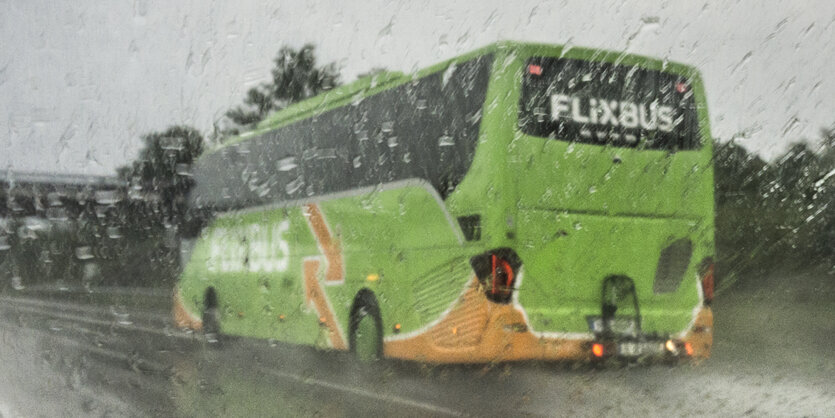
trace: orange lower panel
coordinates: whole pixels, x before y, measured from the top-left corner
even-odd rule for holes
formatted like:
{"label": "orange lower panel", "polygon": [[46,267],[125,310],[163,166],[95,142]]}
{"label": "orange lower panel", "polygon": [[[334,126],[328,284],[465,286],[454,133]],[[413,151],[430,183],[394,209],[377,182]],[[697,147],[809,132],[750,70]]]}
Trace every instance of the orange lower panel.
{"label": "orange lower panel", "polygon": [[[574,339],[537,336],[531,332],[522,312],[511,305],[496,304],[488,301],[475,279],[453,309],[438,323],[420,334],[400,339],[390,339],[384,343],[384,353],[386,357],[433,363],[481,363],[526,360],[587,361],[592,359],[589,345],[592,339]],[[712,344],[713,315],[709,307],[704,307],[698,312],[693,326],[686,334],[683,340],[690,343],[693,348],[692,357],[697,360],[709,357]]]}
{"label": "orange lower panel", "polygon": [[711,308],[707,307],[702,307],[698,313],[691,329],[686,334],[683,340],[690,343],[693,348],[692,358],[696,359],[705,359],[710,357],[713,340],[713,316]]}
{"label": "orange lower panel", "polygon": [[421,334],[406,338],[386,341],[384,345],[384,353],[386,357],[397,358],[434,363],[481,363],[537,359],[546,360],[589,360],[588,340],[549,338],[539,337],[530,332],[523,314],[511,305],[502,305],[489,302],[479,288],[479,283],[475,279],[459,300],[458,304],[438,323]]}
{"label": "orange lower panel", "polygon": [[181,296],[177,287],[175,287],[173,294],[172,314],[175,325],[179,328],[183,329],[202,330],[202,321],[190,313],[188,311],[185,307]]}

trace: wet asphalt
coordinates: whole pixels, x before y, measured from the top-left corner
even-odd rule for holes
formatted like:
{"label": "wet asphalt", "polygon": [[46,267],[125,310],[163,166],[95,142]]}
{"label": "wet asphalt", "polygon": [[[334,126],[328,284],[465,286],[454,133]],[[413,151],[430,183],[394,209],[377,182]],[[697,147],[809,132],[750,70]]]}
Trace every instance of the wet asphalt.
{"label": "wet asphalt", "polygon": [[368,416],[782,416],[835,416],[835,284],[832,276],[811,273],[779,276],[730,288],[714,302],[715,340],[713,357],[701,364],[611,365],[602,369],[585,365],[534,362],[469,366],[439,366],[385,360],[371,365],[358,364],[347,354],[260,340],[227,337],[210,344],[201,335],[172,328],[165,292],[126,299],[140,302],[108,304],[107,298],[80,297],[72,292],[22,292],[0,295],[0,417],[29,416],[296,416],[341,417]]}

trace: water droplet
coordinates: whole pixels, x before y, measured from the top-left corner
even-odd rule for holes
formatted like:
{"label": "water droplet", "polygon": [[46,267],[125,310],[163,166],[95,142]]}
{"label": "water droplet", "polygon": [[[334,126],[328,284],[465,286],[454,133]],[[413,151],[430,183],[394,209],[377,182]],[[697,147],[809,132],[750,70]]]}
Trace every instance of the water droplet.
{"label": "water droplet", "polygon": [[100,268],[99,264],[93,262],[89,262],[84,264],[83,269],[83,279],[85,284],[91,283],[93,279],[99,277],[100,273]]}
{"label": "water droplet", "polygon": [[387,142],[389,148],[393,148],[398,146],[398,138],[395,136],[391,136],[393,137],[389,137]]}
{"label": "water droplet", "polygon": [[303,177],[300,176],[295,179],[287,184],[285,188],[286,193],[289,194],[293,194],[297,192],[304,184],[304,182]]}
{"label": "water droplet", "polygon": [[15,276],[11,278],[11,280],[12,286],[14,290],[22,290],[26,287],[22,284],[22,280],[20,276]]}
{"label": "water droplet", "polygon": [[117,226],[111,226],[107,228],[107,235],[112,239],[117,239],[122,238],[122,235],[119,227]]}
{"label": "water droplet", "polygon": [[457,69],[457,65],[453,63],[453,64],[449,65],[442,75],[442,88],[446,87],[452,75],[456,70]]}
{"label": "water droplet", "polygon": [[88,260],[94,258],[93,252],[91,247],[87,246],[80,246],[82,247],[77,247],[75,250],[75,255],[77,259],[82,260]]}
{"label": "water droplet", "polygon": [[438,145],[442,147],[455,145],[455,142],[452,136],[445,134],[439,138]]}
{"label": "water droplet", "polygon": [[49,220],[54,221],[64,221],[68,220],[68,216],[66,210],[62,207],[51,207],[46,210],[46,215]]}
{"label": "water droplet", "polygon": [[297,165],[295,157],[291,156],[279,160],[276,164],[278,170],[284,172],[289,171],[295,169]]}
{"label": "water droplet", "polygon": [[187,177],[191,177],[192,176],[191,165],[189,164],[184,163],[180,163],[176,165],[176,173],[181,176]]}
{"label": "water droplet", "polygon": [[337,157],[337,153],[336,148],[320,148],[322,149],[318,149],[315,157],[318,159],[333,159]]}
{"label": "water droplet", "polygon": [[47,195],[48,205],[52,207],[58,207],[63,206],[63,200],[62,200],[65,196],[64,197],[61,193],[53,192],[52,192]]}
{"label": "water droplet", "polygon": [[100,190],[95,192],[95,198],[97,203],[101,205],[112,205],[121,201],[121,197],[118,192],[114,190]]}
{"label": "water droplet", "polygon": [[354,168],[358,168],[362,166],[362,161],[361,156],[358,156],[354,157],[352,162]]}

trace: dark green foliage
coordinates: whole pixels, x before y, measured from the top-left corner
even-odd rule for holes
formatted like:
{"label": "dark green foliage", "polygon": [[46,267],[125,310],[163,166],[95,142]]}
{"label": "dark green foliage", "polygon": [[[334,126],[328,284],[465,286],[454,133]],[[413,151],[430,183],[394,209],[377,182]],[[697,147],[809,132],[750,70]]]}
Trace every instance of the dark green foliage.
{"label": "dark green foliage", "polygon": [[274,66],[271,71],[272,82],[260,85],[249,90],[244,99],[244,105],[233,108],[227,112],[226,116],[235,126],[226,130],[225,134],[235,134],[252,127],[263,119],[270,112],[280,110],[292,104],[334,88],[340,84],[338,71],[335,64],[318,65],[315,53],[315,46],[307,44],[297,50],[286,46],[281,48],[274,59]]}
{"label": "dark green foliage", "polygon": [[767,272],[779,269],[787,270],[819,265],[831,270],[835,264],[835,153],[834,130],[822,130],[821,148],[813,151],[807,143],[794,143],[786,153],[771,163],[767,163],[733,142],[715,145],[716,241],[721,287],[727,287],[739,277],[757,277]]}
{"label": "dark green foliage", "polygon": [[200,156],[204,148],[204,142],[201,134],[196,129],[186,126],[173,126],[164,131],[147,134],[143,137],[144,146],[135,162],[131,166],[118,169],[119,176],[126,181],[130,190],[129,195],[133,198],[141,198],[142,202],[152,204],[153,218],[160,218],[164,221],[176,223],[185,213],[185,196],[194,183],[190,173],[191,164]]}

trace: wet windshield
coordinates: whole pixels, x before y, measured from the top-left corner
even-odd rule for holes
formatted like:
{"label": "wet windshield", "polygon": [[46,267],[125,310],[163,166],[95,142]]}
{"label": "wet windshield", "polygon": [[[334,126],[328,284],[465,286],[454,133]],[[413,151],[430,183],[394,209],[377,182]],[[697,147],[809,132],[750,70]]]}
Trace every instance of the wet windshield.
{"label": "wet windshield", "polygon": [[835,81],[835,1],[763,4],[749,0],[647,1],[311,2],[301,0],[221,2],[0,2],[0,417],[111,416],[831,416],[835,410],[835,107]]}

